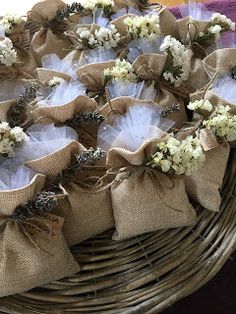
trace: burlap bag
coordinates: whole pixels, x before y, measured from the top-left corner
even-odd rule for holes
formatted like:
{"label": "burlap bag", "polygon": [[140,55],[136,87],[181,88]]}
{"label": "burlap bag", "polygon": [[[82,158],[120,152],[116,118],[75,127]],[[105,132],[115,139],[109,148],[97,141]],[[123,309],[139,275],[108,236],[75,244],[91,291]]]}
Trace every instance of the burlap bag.
{"label": "burlap bag", "polygon": [[62,199],[55,213],[60,216],[65,217],[65,222],[63,228],[63,232],[69,245],[72,246],[108,230],[114,227],[114,222],[109,187],[99,190],[98,188],[86,186],[85,184],[81,183],[81,176],[79,173],[71,179],[71,181],[63,185],[68,194],[67,199]]}
{"label": "burlap bag", "polygon": [[203,60],[203,64],[207,73],[208,73],[210,77],[212,77],[217,73],[220,75],[230,71],[235,65],[236,67],[236,49],[234,48],[223,48],[225,49],[220,49],[216,50],[209,55]]}
{"label": "burlap bag", "polygon": [[35,119],[36,120],[40,120],[40,123],[47,123],[45,124],[52,123],[52,122],[56,124],[58,123],[62,123],[69,119],[72,119],[76,114],[88,112],[93,112],[96,108],[97,105],[95,100],[90,98],[87,96],[78,96],[72,101],[66,104],[63,104],[59,106],[46,106],[42,105],[45,103],[38,101],[38,105],[34,111],[32,113]]}
{"label": "burlap bag", "polygon": [[[177,24],[177,20],[176,18],[166,7],[162,6],[159,11],[160,17],[160,25],[161,31],[164,36],[170,35],[178,39],[179,37],[178,29]],[[158,11],[158,10],[159,9],[155,10]]]}
{"label": "burlap bag", "polygon": [[7,114],[12,105],[14,105],[16,102],[16,100],[6,100],[8,101],[4,101],[0,102],[0,122],[6,122],[7,120]]}
{"label": "burlap bag", "polygon": [[124,22],[125,19],[129,17],[132,17],[130,18],[137,16],[134,14],[127,14],[125,15],[124,15],[110,22],[110,25],[114,25],[116,28],[118,32],[119,33],[120,33],[122,37],[125,36],[127,36],[128,30],[127,26]]}
{"label": "burlap bag", "polygon": [[129,7],[134,7],[138,9],[139,8],[139,4],[137,0],[114,0],[114,3],[113,10],[116,12],[124,8]]}
{"label": "burlap bag", "polygon": [[108,62],[89,64],[80,67],[77,71],[79,78],[88,88],[90,90],[96,90],[94,91],[100,90],[104,87],[105,83],[105,81],[104,70],[109,68],[110,69],[115,66],[115,61],[108,61]]}
{"label": "burlap bag", "polygon": [[195,212],[189,202],[185,189],[183,180],[177,177],[171,177],[151,168],[142,166],[150,157],[158,140],[147,140],[136,152],[131,152],[122,148],[113,148],[108,152],[107,159],[107,164],[113,168],[126,167],[119,171],[111,188],[111,197],[116,230],[113,236],[113,240],[121,240],[145,233],[163,229],[181,227],[194,224],[196,217]]}
{"label": "burlap bag", "polygon": [[230,149],[228,144],[225,144],[213,149],[206,152],[206,160],[204,164],[194,175],[186,177],[184,179],[187,192],[190,198],[196,201],[204,207],[212,211],[219,211],[220,206],[221,202],[221,197],[219,191],[220,187],[221,188],[225,172],[229,156]]}
{"label": "burlap bag", "polygon": [[17,220],[12,216],[17,206],[26,203],[34,197],[43,188],[45,177],[37,174],[28,186],[16,190],[6,191],[0,191],[0,205],[1,209],[0,218],[0,244],[1,248],[0,259],[0,296],[2,297],[25,292],[33,288],[47,284],[54,281],[74,274],[79,271],[79,266],[71,255],[66,242],[60,230],[62,221],[60,217],[50,215],[41,216],[21,221]]}
{"label": "burlap bag", "polygon": [[210,79],[206,70],[204,66],[203,60],[197,57],[193,56],[191,60],[190,71],[189,80],[188,78],[187,84],[189,92],[192,93],[202,88],[208,83]]}
{"label": "burlap bag", "polygon": [[199,35],[200,32],[205,32],[207,29],[209,25],[210,21],[204,21],[196,20],[189,16],[178,20],[176,21],[178,30],[181,40],[184,44],[188,44],[193,43],[195,38]]}
{"label": "burlap bag", "polygon": [[41,29],[37,32],[34,35],[31,42],[31,51],[38,64],[41,65],[41,59],[44,55],[48,54],[53,53],[57,54],[61,59],[67,54],[70,47],[71,43],[63,34],[65,29],[65,25],[61,25],[61,22],[52,22],[58,10],[62,10],[66,5],[63,1],[59,0],[46,0],[38,3],[34,5],[30,12],[28,12],[28,16],[29,20],[41,26]]}
{"label": "burlap bag", "polygon": [[55,77],[58,77],[63,79],[67,81],[70,81],[72,77],[65,73],[59,72],[53,70],[41,68],[37,68],[35,72],[38,79],[43,85],[47,84],[49,81]]}
{"label": "burlap bag", "polygon": [[212,90],[211,89],[206,91],[204,98],[205,99],[209,100],[212,104],[212,105],[216,106],[220,105],[229,106],[231,109],[231,113],[235,115],[236,113],[236,104],[230,103],[219,96]]}
{"label": "burlap bag", "polygon": [[56,151],[55,152],[35,160],[26,161],[25,164],[36,171],[40,173],[44,174],[48,176],[54,176],[58,175],[61,171],[67,168],[70,163],[73,156],[79,152],[81,148],[81,144],[80,144],[76,141],[71,141],[68,145],[61,149]]}

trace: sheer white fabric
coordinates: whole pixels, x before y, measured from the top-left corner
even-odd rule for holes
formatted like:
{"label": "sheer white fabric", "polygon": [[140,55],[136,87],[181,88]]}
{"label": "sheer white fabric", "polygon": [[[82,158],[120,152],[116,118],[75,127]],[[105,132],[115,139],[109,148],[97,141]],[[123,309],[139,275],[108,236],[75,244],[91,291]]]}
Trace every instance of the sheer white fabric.
{"label": "sheer white fabric", "polygon": [[218,79],[214,84],[213,91],[219,96],[223,99],[232,104],[236,105],[236,80],[227,75],[225,75]]}
{"label": "sheer white fabric", "polygon": [[35,160],[55,152],[56,151],[63,148],[69,144],[72,140],[77,140],[78,136],[74,129],[66,126],[56,127],[52,124],[46,125],[36,124],[28,129],[28,138],[21,147],[16,150],[16,156],[21,159],[25,161]]}
{"label": "sheer white fabric", "polygon": [[191,16],[193,19],[202,21],[206,21],[210,20],[211,17],[214,12],[208,11],[204,4],[200,3],[195,2],[197,1],[192,1],[190,0],[187,4],[179,7],[180,11],[181,14],[183,18],[186,17]]}
{"label": "sheer white fabric", "polygon": [[144,14],[137,9],[133,7],[129,7],[127,8],[128,9],[124,8],[118,11],[114,14],[111,16],[112,20],[118,19],[118,18],[128,14],[133,14],[139,16],[143,15]]}
{"label": "sheer white fabric", "polygon": [[28,185],[37,173],[35,171],[23,165],[18,165],[17,161],[14,165],[14,161],[11,160],[11,162],[7,161],[2,163],[0,166],[0,190],[11,190],[21,188]]}
{"label": "sheer white fabric", "polygon": [[79,64],[81,66],[88,64],[100,63],[110,61],[116,60],[117,58],[117,56],[115,52],[111,49],[106,49],[102,47],[103,48],[96,48],[92,50],[84,52],[84,53],[81,58]]}
{"label": "sheer white fabric", "polygon": [[154,138],[161,138],[174,124],[174,122],[161,117],[161,113],[162,109],[157,106],[153,106],[144,104],[142,105],[135,105],[130,107],[125,115],[120,116],[120,115],[115,116],[113,123],[110,125],[105,123],[101,125],[98,131],[98,146],[107,151],[113,147],[117,147],[124,148],[130,151],[136,151],[146,140]]}
{"label": "sheer white fabric", "polygon": [[74,78],[75,76],[76,78],[76,69],[78,68],[78,64],[75,62],[73,63],[67,59],[61,59],[55,54],[48,54],[42,57],[42,66],[44,69],[48,69],[67,74]]}
{"label": "sheer white fabric", "polygon": [[5,80],[0,83],[0,102],[7,101],[5,100],[10,100],[18,98],[24,91],[24,84],[13,82],[15,81],[9,81]]}
{"label": "sheer white fabric", "polygon": [[47,97],[43,99],[44,95],[44,90],[40,91],[37,95],[38,102],[38,106],[59,106],[65,104],[66,104],[72,101],[78,96],[82,95],[86,95],[86,86],[82,83],[77,80],[78,81],[71,80],[70,82],[64,81],[57,86],[48,96],[46,92]]}
{"label": "sheer white fabric", "polygon": [[144,88],[145,82],[143,81],[138,83],[134,83],[126,81],[120,80],[113,80],[108,86],[109,95],[111,99],[123,96],[128,96],[140,99],[142,92]]}

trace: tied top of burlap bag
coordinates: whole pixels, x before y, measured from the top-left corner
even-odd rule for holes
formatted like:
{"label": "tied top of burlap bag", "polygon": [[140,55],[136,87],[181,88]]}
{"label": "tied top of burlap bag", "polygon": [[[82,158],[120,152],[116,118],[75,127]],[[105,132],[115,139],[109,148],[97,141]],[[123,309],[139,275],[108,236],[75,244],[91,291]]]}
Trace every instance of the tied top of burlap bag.
{"label": "tied top of burlap bag", "polygon": [[190,44],[194,42],[194,39],[198,36],[200,32],[203,32],[204,33],[207,29],[209,25],[210,21],[205,21],[193,19],[191,16],[190,16],[177,20],[177,25],[180,37],[181,37],[182,42],[186,44]]}
{"label": "tied top of burlap bag", "polygon": [[34,35],[31,42],[31,51],[37,62],[41,65],[41,58],[45,55],[51,53],[56,53],[60,57],[64,57],[67,53],[67,49],[69,49],[72,43],[65,37],[63,33],[67,28],[67,23],[64,21],[60,21],[55,19],[57,12],[65,8],[66,4],[60,0],[46,0],[38,3],[34,5],[30,12],[28,12],[28,19],[32,22],[41,26],[41,29],[37,32]]}
{"label": "tied top of burlap bag", "polygon": [[62,123],[66,121],[67,120],[71,119],[77,114],[89,112],[93,112],[96,109],[97,105],[96,101],[86,96],[81,95],[77,97],[69,103],[63,104],[59,106],[47,106],[43,105],[43,103],[35,109],[32,113],[35,118],[35,119],[40,121],[40,123]]}
{"label": "tied top of burlap bag", "polygon": [[223,49],[219,49],[213,52],[209,55],[203,60],[203,64],[205,68],[206,71],[210,77],[213,77],[216,73],[221,74],[225,72],[230,72],[231,69],[235,66],[236,66],[236,49],[234,48],[225,48]]}
{"label": "tied top of burlap bag", "polygon": [[88,64],[80,67],[77,71],[77,73],[81,81],[91,90],[95,91],[100,90],[104,87],[105,83],[104,69],[112,69],[115,65],[115,61],[107,61],[107,62]]}
{"label": "tied top of burlap bag", "polygon": [[0,208],[1,214],[8,215],[12,215],[14,211],[17,206],[26,204],[28,201],[32,200],[35,195],[41,190],[45,182],[45,176],[37,173],[28,185],[18,189],[10,190],[0,190]]}

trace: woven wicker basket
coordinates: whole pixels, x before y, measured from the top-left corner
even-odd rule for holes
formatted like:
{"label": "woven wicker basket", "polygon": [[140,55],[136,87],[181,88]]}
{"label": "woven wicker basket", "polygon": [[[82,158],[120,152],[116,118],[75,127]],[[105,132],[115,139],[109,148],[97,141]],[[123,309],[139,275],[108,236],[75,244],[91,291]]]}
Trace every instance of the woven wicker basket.
{"label": "woven wicker basket", "polygon": [[212,279],[223,266],[236,247],[236,151],[232,150],[230,159],[222,190],[223,199],[220,212],[216,213],[197,207],[198,215],[198,221],[194,227],[161,231],[144,235],[122,242],[115,242],[111,240],[111,233],[106,233],[88,241],[72,249],[83,270],[77,275],[45,286],[24,294],[0,299],[0,310],[4,313],[16,314],[77,313],[98,313],[115,314],[158,313],[183,298],[195,291]]}

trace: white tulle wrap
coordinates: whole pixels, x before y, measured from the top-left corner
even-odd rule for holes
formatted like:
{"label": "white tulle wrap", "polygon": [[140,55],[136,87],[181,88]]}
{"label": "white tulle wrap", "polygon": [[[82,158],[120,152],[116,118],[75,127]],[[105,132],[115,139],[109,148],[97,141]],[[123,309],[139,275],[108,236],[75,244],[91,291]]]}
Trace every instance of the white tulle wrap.
{"label": "white tulle wrap", "polygon": [[161,117],[161,109],[157,106],[142,104],[144,105],[135,105],[130,107],[125,115],[120,116],[118,115],[116,116],[112,125],[106,124],[106,122],[99,127],[98,134],[98,146],[104,150],[107,151],[113,147],[118,147],[126,149],[130,151],[135,151],[147,140],[154,138],[161,138],[174,124],[174,122]]}
{"label": "white tulle wrap", "polygon": [[206,21],[210,20],[211,17],[214,12],[208,11],[204,4],[200,3],[198,3],[195,1],[189,1],[188,4],[184,5],[179,7],[182,17],[186,17],[191,16],[193,19],[202,21]]}
{"label": "white tulle wrap", "polygon": [[19,165],[18,162],[11,161],[7,161],[0,164],[0,190],[11,190],[21,188],[28,185],[37,173],[35,171],[23,165]]}
{"label": "white tulle wrap", "polygon": [[139,16],[144,15],[144,13],[139,11],[139,10],[133,7],[128,7],[126,8],[128,9],[124,8],[118,11],[114,14],[111,16],[112,20],[118,19],[119,18],[125,15],[129,14],[133,14]]}
{"label": "white tulle wrap", "polygon": [[143,81],[136,83],[120,80],[113,80],[108,86],[109,95],[111,99],[117,98],[118,97],[127,96],[139,99],[146,100],[155,100],[157,91],[156,91],[155,87],[154,82],[148,86],[145,85],[145,81]]}
{"label": "white tulle wrap", "polygon": [[56,127],[52,124],[46,125],[36,124],[29,128],[27,132],[28,138],[20,148],[16,150],[16,157],[17,157],[25,161],[35,160],[48,155],[67,146],[70,142],[78,139],[77,134],[74,129],[66,126]]}
{"label": "white tulle wrap", "polygon": [[5,100],[10,100],[18,98],[20,94],[22,94],[24,91],[24,84],[16,84],[16,82],[4,80],[0,84],[0,102],[7,101]]}
{"label": "white tulle wrap", "polygon": [[214,93],[221,97],[223,99],[232,104],[235,104],[236,106],[236,80],[227,75],[225,75],[215,81],[213,89]]}
{"label": "white tulle wrap", "polygon": [[54,89],[45,99],[44,96],[43,91],[39,91],[39,93],[37,93],[38,106],[59,106],[65,104],[66,104],[72,101],[78,96],[85,95],[86,93],[86,89],[85,85],[77,80],[72,80],[68,82],[64,81],[54,88]]}
{"label": "white tulle wrap", "polygon": [[128,46],[129,50],[129,52],[127,58],[129,62],[133,63],[137,58],[139,56],[143,54],[153,53],[162,54],[165,52],[161,51],[160,52],[160,47],[163,42],[164,38],[161,36],[156,36],[155,40],[151,40],[148,38],[143,38],[131,41]]}
{"label": "white tulle wrap", "polygon": [[80,24],[88,24],[86,25],[92,24],[96,24],[102,27],[107,27],[109,23],[109,19],[104,15],[103,9],[99,8],[97,8],[97,9],[93,11],[93,15],[88,15],[80,17]]}
{"label": "white tulle wrap", "polygon": [[64,73],[74,78],[76,78],[76,71],[78,67],[78,65],[77,63],[73,63],[72,65],[72,62],[66,59],[61,59],[55,54],[48,54],[42,57],[42,67],[45,69],[49,69],[55,71]]}
{"label": "white tulle wrap", "polygon": [[116,60],[117,58],[117,56],[115,52],[111,49],[106,49],[102,47],[100,47],[89,51],[89,50],[83,53],[83,54],[81,57],[79,64],[81,66],[88,64],[100,63],[110,61]]}

